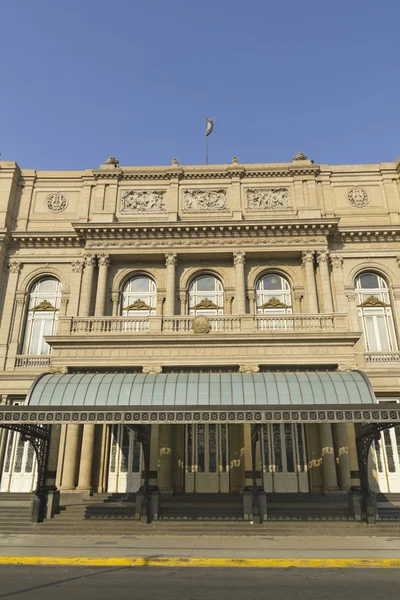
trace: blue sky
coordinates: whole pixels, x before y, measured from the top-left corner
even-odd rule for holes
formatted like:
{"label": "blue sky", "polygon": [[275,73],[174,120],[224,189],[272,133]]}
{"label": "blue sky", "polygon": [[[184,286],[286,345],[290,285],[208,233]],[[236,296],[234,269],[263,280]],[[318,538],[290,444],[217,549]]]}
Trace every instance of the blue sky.
{"label": "blue sky", "polygon": [[204,117],[209,116],[218,119],[210,139],[210,162],[227,163],[235,154],[241,162],[286,162],[300,150],[319,163],[343,164],[394,161],[400,154],[400,0],[271,1],[267,0],[2,0],[0,12],[0,160],[16,160],[21,167],[43,169],[80,169],[97,167],[111,154],[127,165],[169,164],[174,156],[183,164],[204,164]]}

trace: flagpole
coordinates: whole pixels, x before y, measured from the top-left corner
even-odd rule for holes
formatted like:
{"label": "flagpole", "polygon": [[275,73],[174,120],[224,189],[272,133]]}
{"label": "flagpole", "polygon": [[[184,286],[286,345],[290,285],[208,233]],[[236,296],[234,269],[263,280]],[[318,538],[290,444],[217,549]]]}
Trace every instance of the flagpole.
{"label": "flagpole", "polygon": [[206,165],[208,165],[208,137],[206,134]]}

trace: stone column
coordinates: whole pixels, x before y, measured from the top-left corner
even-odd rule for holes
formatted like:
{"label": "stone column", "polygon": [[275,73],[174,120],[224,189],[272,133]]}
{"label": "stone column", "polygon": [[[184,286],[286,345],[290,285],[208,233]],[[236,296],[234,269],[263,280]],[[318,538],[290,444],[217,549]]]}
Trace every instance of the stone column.
{"label": "stone column", "polygon": [[175,276],[177,261],[177,253],[165,253],[166,265],[167,272],[166,275],[166,291],[165,312],[165,316],[173,316],[175,313]]}
{"label": "stone column", "polygon": [[338,490],[335,457],[333,439],[331,423],[320,423],[319,427],[320,429],[321,450],[323,477],[323,492],[333,492]]}
{"label": "stone column", "polygon": [[314,268],[314,262],[315,250],[306,250],[302,252],[302,261],[304,266],[305,272],[306,288],[307,300],[308,312],[314,314],[318,314],[318,305],[316,287]]}
{"label": "stone column", "polygon": [[90,316],[93,290],[93,285],[94,271],[96,264],[96,255],[87,255],[85,261],[85,267],[83,276],[82,280],[82,284],[80,304],[80,311],[79,309],[80,316]]}
{"label": "stone column", "polygon": [[92,474],[94,451],[95,424],[85,424],[83,428],[82,447],[81,452],[79,472],[79,477],[77,490],[83,492],[90,492],[92,488]]}
{"label": "stone column", "polygon": [[346,424],[339,423],[334,425],[336,443],[338,456],[337,457],[339,467],[338,470],[338,481],[340,489],[348,491],[351,486],[350,466],[349,457],[348,441],[347,438]]}
{"label": "stone column", "polygon": [[109,255],[102,255],[98,257],[99,270],[98,277],[96,300],[95,309],[95,316],[104,316],[105,314],[106,295],[107,291],[107,285],[108,271],[110,264],[110,260]]}
{"label": "stone column", "polygon": [[76,487],[77,481],[80,447],[80,426],[75,424],[71,424],[67,426],[66,443],[63,470],[62,484],[60,489],[64,492],[70,491],[74,491]]}
{"label": "stone column", "polygon": [[333,308],[332,293],[331,289],[329,272],[328,263],[329,257],[329,253],[326,249],[321,251],[317,251],[317,261],[319,266],[321,282],[322,298],[322,305],[325,313],[330,314],[334,313]]}
{"label": "stone column", "polygon": [[336,256],[331,256],[331,261],[335,294],[336,304],[336,312],[342,313],[346,313],[346,301],[344,284],[343,269],[343,257],[334,255]]}
{"label": "stone column", "polygon": [[179,300],[180,300],[180,314],[181,316],[185,316],[187,313],[187,296],[186,292],[181,292]]}
{"label": "stone column", "polygon": [[236,289],[236,314],[246,314],[246,303],[245,280],[244,268],[245,262],[245,252],[238,251],[233,254],[234,263],[235,267]]}

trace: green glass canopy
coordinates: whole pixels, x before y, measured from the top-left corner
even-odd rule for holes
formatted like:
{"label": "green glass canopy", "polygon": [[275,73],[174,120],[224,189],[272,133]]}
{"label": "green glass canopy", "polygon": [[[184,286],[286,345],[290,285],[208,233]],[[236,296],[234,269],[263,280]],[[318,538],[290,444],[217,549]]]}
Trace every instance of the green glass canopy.
{"label": "green glass canopy", "polygon": [[318,405],[323,406],[372,404],[376,402],[375,396],[368,378],[360,371],[346,372],[319,371],[269,372],[243,373],[208,372],[204,373],[126,374],[117,373],[97,374],[46,374],[38,378],[32,386],[28,398],[29,405],[33,407],[111,407],[115,406],[136,408],[181,407],[196,407],[285,406]]}

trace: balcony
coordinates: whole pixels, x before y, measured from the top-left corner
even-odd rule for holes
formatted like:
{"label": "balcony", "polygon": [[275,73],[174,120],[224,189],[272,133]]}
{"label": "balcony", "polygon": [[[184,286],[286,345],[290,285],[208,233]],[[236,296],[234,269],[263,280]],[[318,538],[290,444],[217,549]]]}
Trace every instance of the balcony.
{"label": "balcony", "polygon": [[250,334],[259,335],[272,334],[326,332],[345,331],[347,327],[346,316],[341,314],[296,314],[278,315],[239,315],[207,316],[200,328],[198,321],[196,327],[195,316],[149,317],[60,317],[57,337],[64,336],[122,336],[163,335],[199,335]]}
{"label": "balcony", "polygon": [[367,365],[379,365],[396,364],[400,365],[400,352],[364,352],[364,360]]}
{"label": "balcony", "polygon": [[36,369],[34,368],[41,369],[46,368],[50,366],[50,360],[51,360],[49,355],[16,355],[15,366],[16,369],[20,368],[29,369]]}

